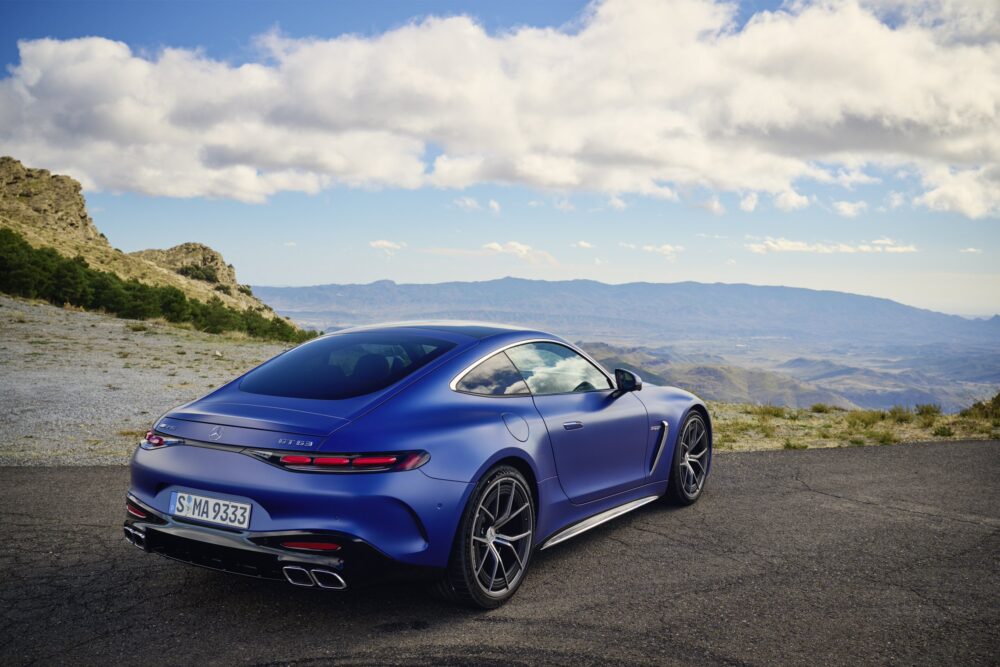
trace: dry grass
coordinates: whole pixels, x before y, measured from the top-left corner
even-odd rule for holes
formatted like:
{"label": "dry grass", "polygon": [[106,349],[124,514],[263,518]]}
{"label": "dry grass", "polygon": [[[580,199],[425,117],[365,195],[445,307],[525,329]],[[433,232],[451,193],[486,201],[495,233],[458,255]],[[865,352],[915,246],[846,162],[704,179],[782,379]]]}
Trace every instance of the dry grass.
{"label": "dry grass", "polygon": [[939,406],[923,405],[912,410],[899,406],[886,410],[842,410],[819,404],[803,409],[712,402],[709,407],[712,414],[716,449],[742,451],[781,449],[798,449],[891,444],[922,441],[966,439],[1000,439],[1000,420],[966,411],[964,415],[942,413]]}

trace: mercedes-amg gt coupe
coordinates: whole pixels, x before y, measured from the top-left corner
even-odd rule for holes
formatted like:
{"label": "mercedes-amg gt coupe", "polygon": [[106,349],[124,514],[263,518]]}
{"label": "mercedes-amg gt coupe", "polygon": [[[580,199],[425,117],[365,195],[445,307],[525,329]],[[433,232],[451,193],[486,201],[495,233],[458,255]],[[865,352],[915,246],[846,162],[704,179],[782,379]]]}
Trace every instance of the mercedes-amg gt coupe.
{"label": "mercedes-amg gt coupe", "polygon": [[124,528],[126,539],[144,551],[209,568],[308,587],[337,590],[405,575],[428,576],[441,593],[458,602],[490,609],[507,601],[523,582],[535,552],[553,546],[664,496],[675,504],[690,505],[702,496],[711,467],[712,427],[704,402],[680,389],[646,385],[630,370],[607,371],[577,346],[544,332],[486,324],[425,322],[362,327],[324,335],[286,351],[204,397],[160,416],[133,454]]}

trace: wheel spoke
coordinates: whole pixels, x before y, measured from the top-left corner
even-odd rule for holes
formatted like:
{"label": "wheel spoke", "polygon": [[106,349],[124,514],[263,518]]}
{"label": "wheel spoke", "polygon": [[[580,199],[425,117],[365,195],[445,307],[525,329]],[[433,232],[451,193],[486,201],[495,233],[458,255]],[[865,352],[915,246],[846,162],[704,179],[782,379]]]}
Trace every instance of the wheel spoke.
{"label": "wheel spoke", "polygon": [[513,545],[508,542],[501,542],[502,546],[507,546],[513,552],[516,559],[520,568],[523,569],[524,565],[520,555],[517,549]]}
{"label": "wheel spoke", "polygon": [[518,508],[517,510],[507,514],[507,515],[494,523],[493,526],[494,528],[498,529],[504,525],[517,516],[528,507],[527,503]]}
{"label": "wheel spoke", "polygon": [[533,531],[529,530],[518,535],[510,536],[498,533],[496,534],[496,538],[505,540],[508,542],[515,542],[525,538],[531,535]]}

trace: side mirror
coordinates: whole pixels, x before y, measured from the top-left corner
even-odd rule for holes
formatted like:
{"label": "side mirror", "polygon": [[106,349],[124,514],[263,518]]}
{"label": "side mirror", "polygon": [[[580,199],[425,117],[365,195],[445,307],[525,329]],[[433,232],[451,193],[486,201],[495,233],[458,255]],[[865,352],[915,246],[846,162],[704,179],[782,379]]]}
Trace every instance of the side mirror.
{"label": "side mirror", "polygon": [[642,381],[640,377],[631,371],[623,369],[615,369],[615,377],[618,393],[622,394],[635,391],[640,391],[642,388]]}

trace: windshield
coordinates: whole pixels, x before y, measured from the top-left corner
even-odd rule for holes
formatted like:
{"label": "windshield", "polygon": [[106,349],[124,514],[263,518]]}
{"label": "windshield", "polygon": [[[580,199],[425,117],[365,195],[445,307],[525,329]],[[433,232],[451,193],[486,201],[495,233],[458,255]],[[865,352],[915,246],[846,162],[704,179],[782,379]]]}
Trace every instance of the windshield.
{"label": "windshield", "polygon": [[454,347],[455,343],[445,340],[418,335],[380,332],[358,332],[325,337],[293,349],[247,374],[239,385],[244,392],[284,397],[329,400],[349,399],[381,390],[399,381]]}

